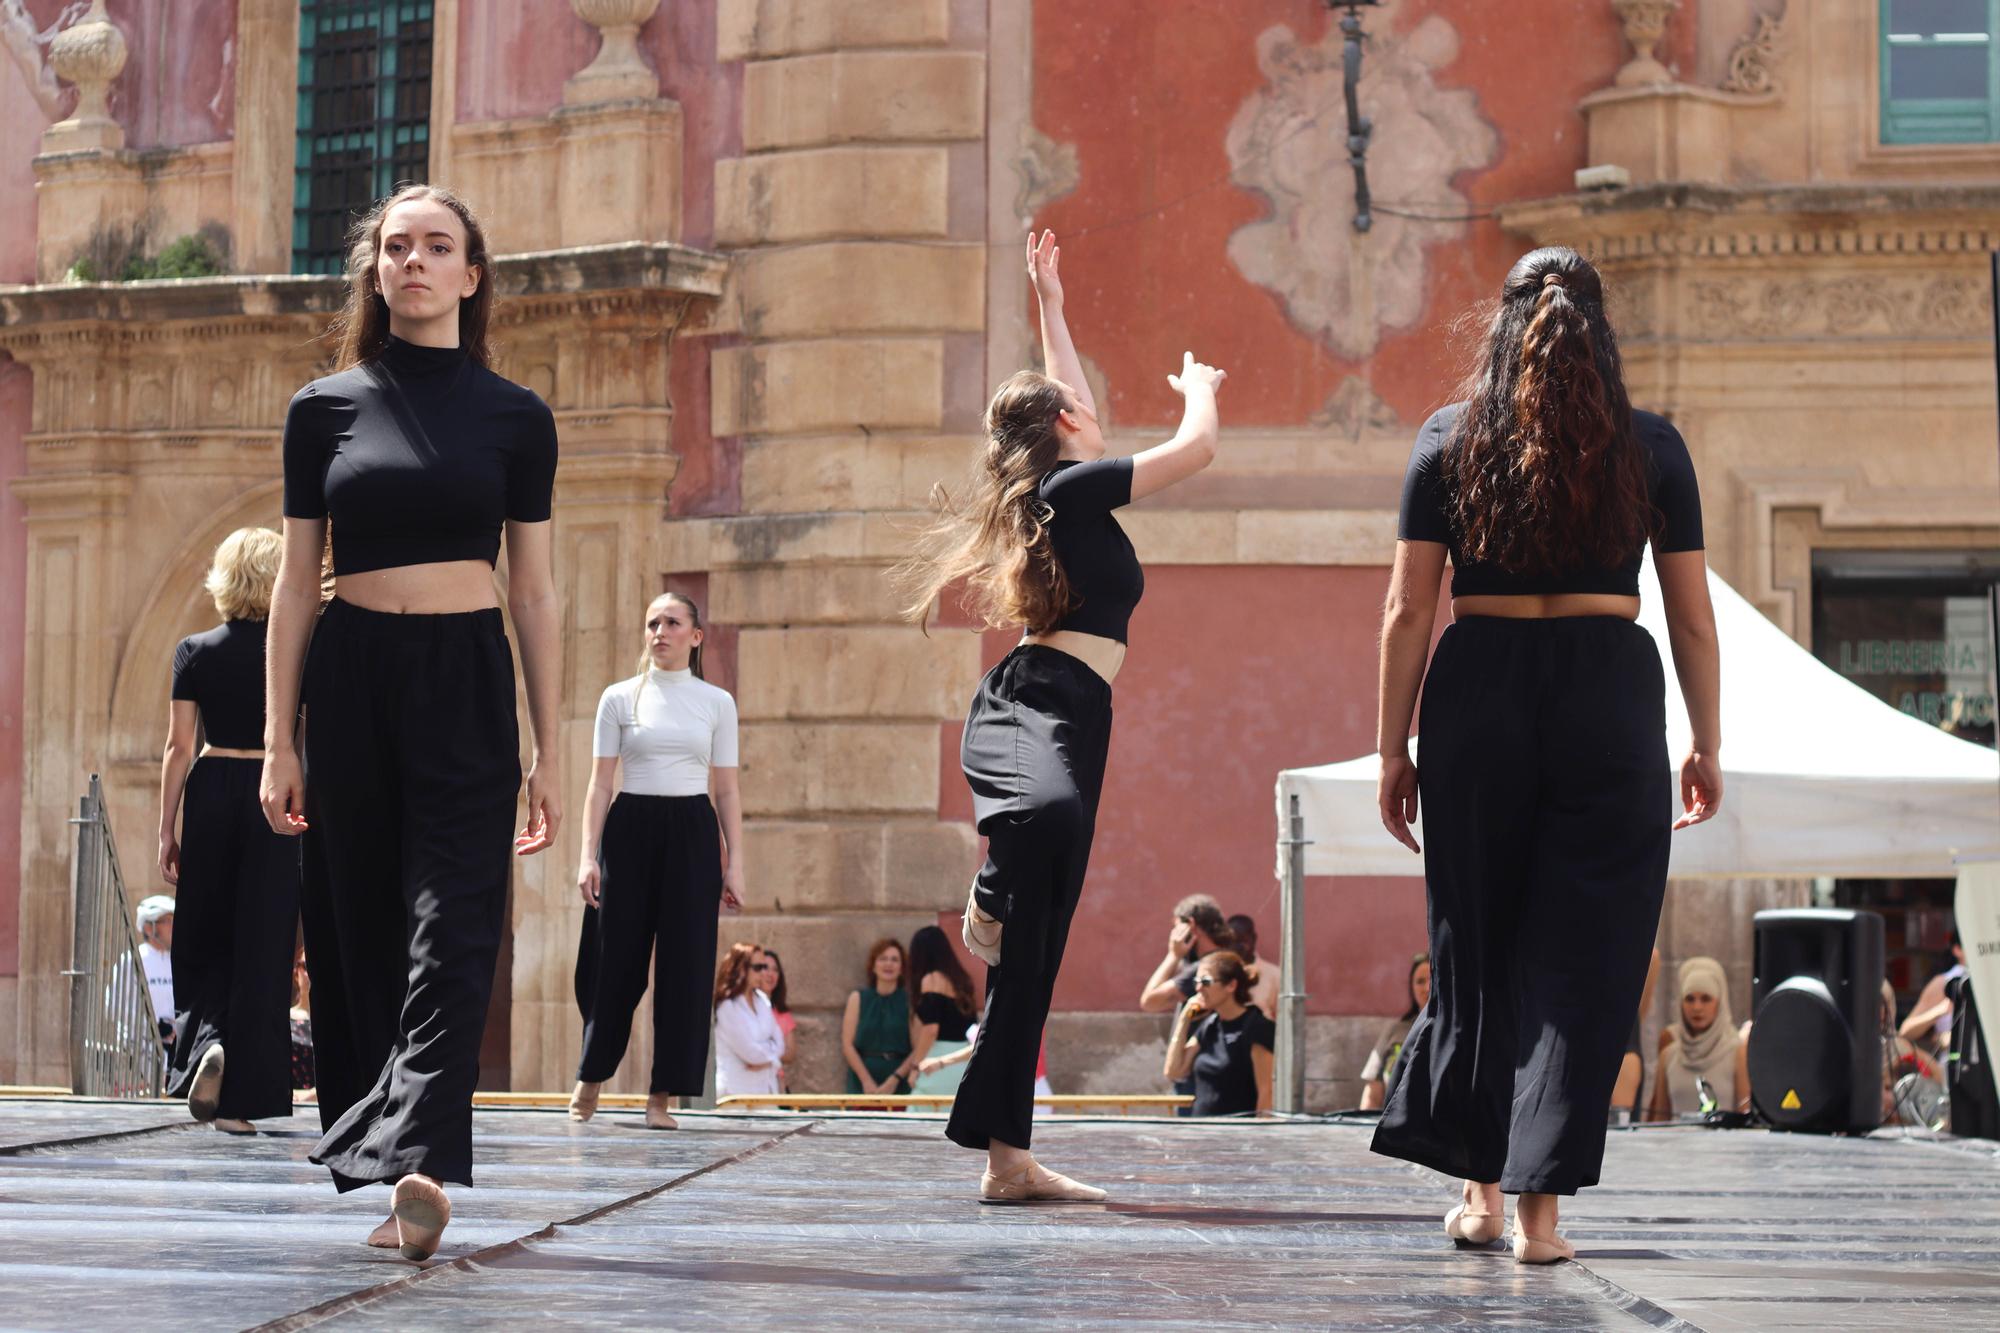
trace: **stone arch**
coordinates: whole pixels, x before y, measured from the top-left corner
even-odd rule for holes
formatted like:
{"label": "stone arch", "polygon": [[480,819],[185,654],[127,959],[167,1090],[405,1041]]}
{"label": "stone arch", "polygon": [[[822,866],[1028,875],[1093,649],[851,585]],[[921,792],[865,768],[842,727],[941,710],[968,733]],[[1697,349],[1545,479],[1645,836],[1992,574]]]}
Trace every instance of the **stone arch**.
{"label": "stone arch", "polygon": [[155,759],[163,735],[159,704],[172,651],[181,638],[214,622],[214,612],[202,585],[216,545],[231,532],[243,526],[278,524],[282,481],[274,479],[249,488],[216,513],[207,524],[194,530],[167,561],[147,594],[126,642],[117,668],[111,699],[109,750],[114,763]]}

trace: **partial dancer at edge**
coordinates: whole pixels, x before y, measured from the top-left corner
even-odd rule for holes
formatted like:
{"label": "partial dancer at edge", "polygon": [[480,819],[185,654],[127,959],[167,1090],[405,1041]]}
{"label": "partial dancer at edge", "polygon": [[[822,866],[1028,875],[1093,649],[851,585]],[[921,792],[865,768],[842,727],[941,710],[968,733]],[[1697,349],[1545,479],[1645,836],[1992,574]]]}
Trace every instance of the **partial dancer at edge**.
{"label": "partial dancer at edge", "polygon": [[582,1053],[568,1115],[587,1122],[596,1112],[602,1084],[613,1076],[627,1049],[635,1009],[646,989],[648,956],[652,958],[653,1048],[645,1122],[650,1129],[675,1130],[674,1098],[701,1095],[707,1077],[720,909],[740,910],[744,876],[736,705],[730,694],[705,680],[702,667],[703,622],[693,599],[670,591],[648,605],[637,675],[604,689],[597,709],[577,888],[584,905],[574,989],[584,1022]]}
{"label": "partial dancer at edge", "polygon": [[[1666,419],[1630,408],[1598,271],[1573,251],[1550,247],[1527,254],[1510,271],[1466,400],[1441,409],[1420,430],[1407,475],[1382,640],[1378,734],[1381,819],[1395,838],[1417,851],[1409,826],[1423,803],[1433,974],[1431,997],[1409,1033],[1372,1147],[1464,1179],[1462,1202],[1445,1217],[1445,1231],[1458,1244],[1491,1244],[1504,1233],[1502,1192],[1519,1194],[1513,1248],[1518,1262],[1547,1263],[1575,1256],[1557,1232],[1557,1198],[1598,1182],[1612,1092],[1658,927],[1672,831],[1712,818],[1721,801],[1718,647],[1707,586],[1698,488],[1686,445]],[[1641,558],[1650,539],[1694,743],[1679,767],[1683,816],[1674,820],[1661,662],[1650,634],[1636,624]],[[1446,554],[1453,564],[1452,616],[1425,676],[1425,661]],[[1407,737],[1422,680],[1421,767],[1410,758]]]}
{"label": "partial dancer at edge", "polygon": [[[293,1114],[288,1009],[299,907],[299,869],[296,844],[273,833],[258,808],[264,725],[262,690],[267,616],[283,550],[279,534],[264,527],[234,531],[216,548],[206,586],[224,623],[180,641],[173,660],[169,735],[162,766],[158,865],[163,878],[177,886],[174,982],[177,1034],[169,1063],[167,1093],[186,1097],[191,1116],[231,1133],[253,1133],[251,1121]],[[198,721],[205,742],[193,752]]]}
{"label": "partial dancer at edge", "polygon": [[1172,440],[1131,457],[1108,459],[1089,388],[1064,319],[1054,236],[1028,239],[1027,264],[1039,300],[1045,374],[1022,370],[1001,385],[986,413],[987,444],[962,508],[939,488],[940,518],[904,572],[916,594],[907,614],[921,620],[947,587],[963,579],[966,605],[994,627],[1024,626],[1023,642],[984,677],[972,701],[962,743],[962,761],[988,854],[968,897],[963,935],[969,949],[989,964],[985,1009],[946,1131],[952,1142],[988,1153],[980,1198],[992,1203],[1095,1202],[1104,1192],[1045,1169],[1030,1154],[1034,1085],[1041,1034],[1088,862],[1110,736],[1113,682],[1125,658],[1128,621],[1143,592],[1143,570],[1113,511],[1192,476],[1214,459],[1218,429],[1215,396],[1225,374],[1188,356],[1169,382],[1185,399],[1183,422]]}
{"label": "partial dancer at edge", "polygon": [[[263,808],[274,829],[304,836],[304,920],[323,1136],[310,1159],[329,1167],[340,1191],[393,1182],[392,1215],[368,1242],[423,1259],[435,1251],[451,1213],[442,1182],[471,1184],[472,1099],[511,876],[510,837],[521,783],[514,667],[492,573],[505,529],[509,610],[521,640],[535,763],[527,776],[528,828],[511,840],[511,852],[530,855],[551,845],[560,823],[558,610],[551,565],[551,493],[558,455],[550,409],[532,392],[491,371],[487,338],[495,271],[479,223],[452,194],[435,187],[409,186],[356,222],[336,373],[307,385],[292,399],[284,433],[285,555],[271,615]],[[323,544],[330,525],[336,593],[315,622]]]}

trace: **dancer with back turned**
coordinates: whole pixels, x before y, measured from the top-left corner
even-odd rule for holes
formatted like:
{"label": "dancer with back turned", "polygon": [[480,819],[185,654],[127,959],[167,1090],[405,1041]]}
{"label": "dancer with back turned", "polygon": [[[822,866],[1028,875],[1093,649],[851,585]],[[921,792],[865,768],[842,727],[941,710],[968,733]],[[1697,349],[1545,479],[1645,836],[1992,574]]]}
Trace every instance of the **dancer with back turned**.
{"label": "dancer with back turned", "polygon": [[[1445,1231],[1458,1244],[1488,1244],[1503,1234],[1502,1192],[1519,1194],[1513,1250],[1521,1263],[1552,1263],[1575,1253],[1556,1233],[1557,1198],[1598,1182],[1607,1111],[1659,920],[1672,830],[1710,819],[1720,805],[1719,666],[1695,476],[1685,443],[1666,419],[1630,408],[1599,272],[1572,250],[1547,247],[1524,256],[1510,271],[1466,400],[1438,411],[1420,431],[1407,473],[1382,638],[1378,727],[1380,817],[1395,838],[1417,851],[1409,826],[1423,803],[1433,976],[1430,998],[1408,1034],[1374,1141],[1374,1150],[1463,1178],[1462,1202],[1446,1216]],[[1675,823],[1659,653],[1637,619],[1642,555],[1651,541],[1694,745],[1679,767],[1684,815]],[[1424,669],[1446,555],[1452,560],[1452,621]],[[1421,681],[1420,764],[1407,743]]]}
{"label": "dancer with back turned", "polygon": [[1056,240],[1046,232],[1027,241],[1027,265],[1039,302],[1045,373],[1021,371],[1003,383],[986,411],[987,439],[962,506],[938,489],[939,519],[904,572],[915,591],[910,617],[922,620],[946,588],[963,580],[966,604],[993,628],[1024,628],[1023,640],[981,682],[970,705],[961,757],[988,854],[969,893],[962,933],[969,949],[989,964],[985,1007],[946,1131],[954,1143],[987,1153],[980,1198],[994,1204],[1101,1200],[1105,1193],[1038,1165],[1030,1151],[1034,1086],[1042,1029],[1088,863],[1111,728],[1112,684],[1125,660],[1128,621],[1143,592],[1143,571],[1113,511],[1196,474],[1214,458],[1218,429],[1215,396],[1225,374],[1188,356],[1169,382],[1185,399],[1182,425],[1171,440],[1130,457],[1107,458],[1093,399],[1065,320]]}

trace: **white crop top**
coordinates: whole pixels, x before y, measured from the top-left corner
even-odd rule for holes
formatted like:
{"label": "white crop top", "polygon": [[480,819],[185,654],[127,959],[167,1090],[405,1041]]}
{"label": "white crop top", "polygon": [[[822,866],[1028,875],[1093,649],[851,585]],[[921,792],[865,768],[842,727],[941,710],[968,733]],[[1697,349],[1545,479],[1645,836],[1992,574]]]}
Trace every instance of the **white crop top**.
{"label": "white crop top", "polygon": [[638,695],[638,713],[634,716],[636,677],[614,684],[602,693],[596,716],[593,749],[595,758],[619,758],[622,770],[619,790],[637,795],[690,796],[709,793],[709,768],[738,766],[737,714],[734,700],[726,691],[694,677],[690,670],[667,671],[649,667]]}

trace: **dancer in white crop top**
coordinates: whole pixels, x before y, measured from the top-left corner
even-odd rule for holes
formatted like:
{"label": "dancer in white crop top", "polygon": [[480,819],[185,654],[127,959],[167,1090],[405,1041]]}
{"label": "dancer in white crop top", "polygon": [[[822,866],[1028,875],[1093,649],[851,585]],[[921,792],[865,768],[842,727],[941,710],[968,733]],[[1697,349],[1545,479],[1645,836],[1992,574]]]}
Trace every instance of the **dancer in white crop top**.
{"label": "dancer in white crop top", "polygon": [[570,1107],[571,1118],[585,1122],[594,1114],[601,1086],[614,1074],[627,1048],[634,1011],[646,989],[648,954],[653,960],[654,1050],[645,1123],[654,1128],[674,1129],[673,1098],[701,1093],[706,1073],[719,911],[741,907],[743,876],[736,709],[731,695],[701,678],[701,645],[705,635],[697,606],[683,594],[669,592],[649,605],[639,675],[607,687],[598,705],[578,888],[585,905],[574,985],[584,1024],[583,1051]]}

